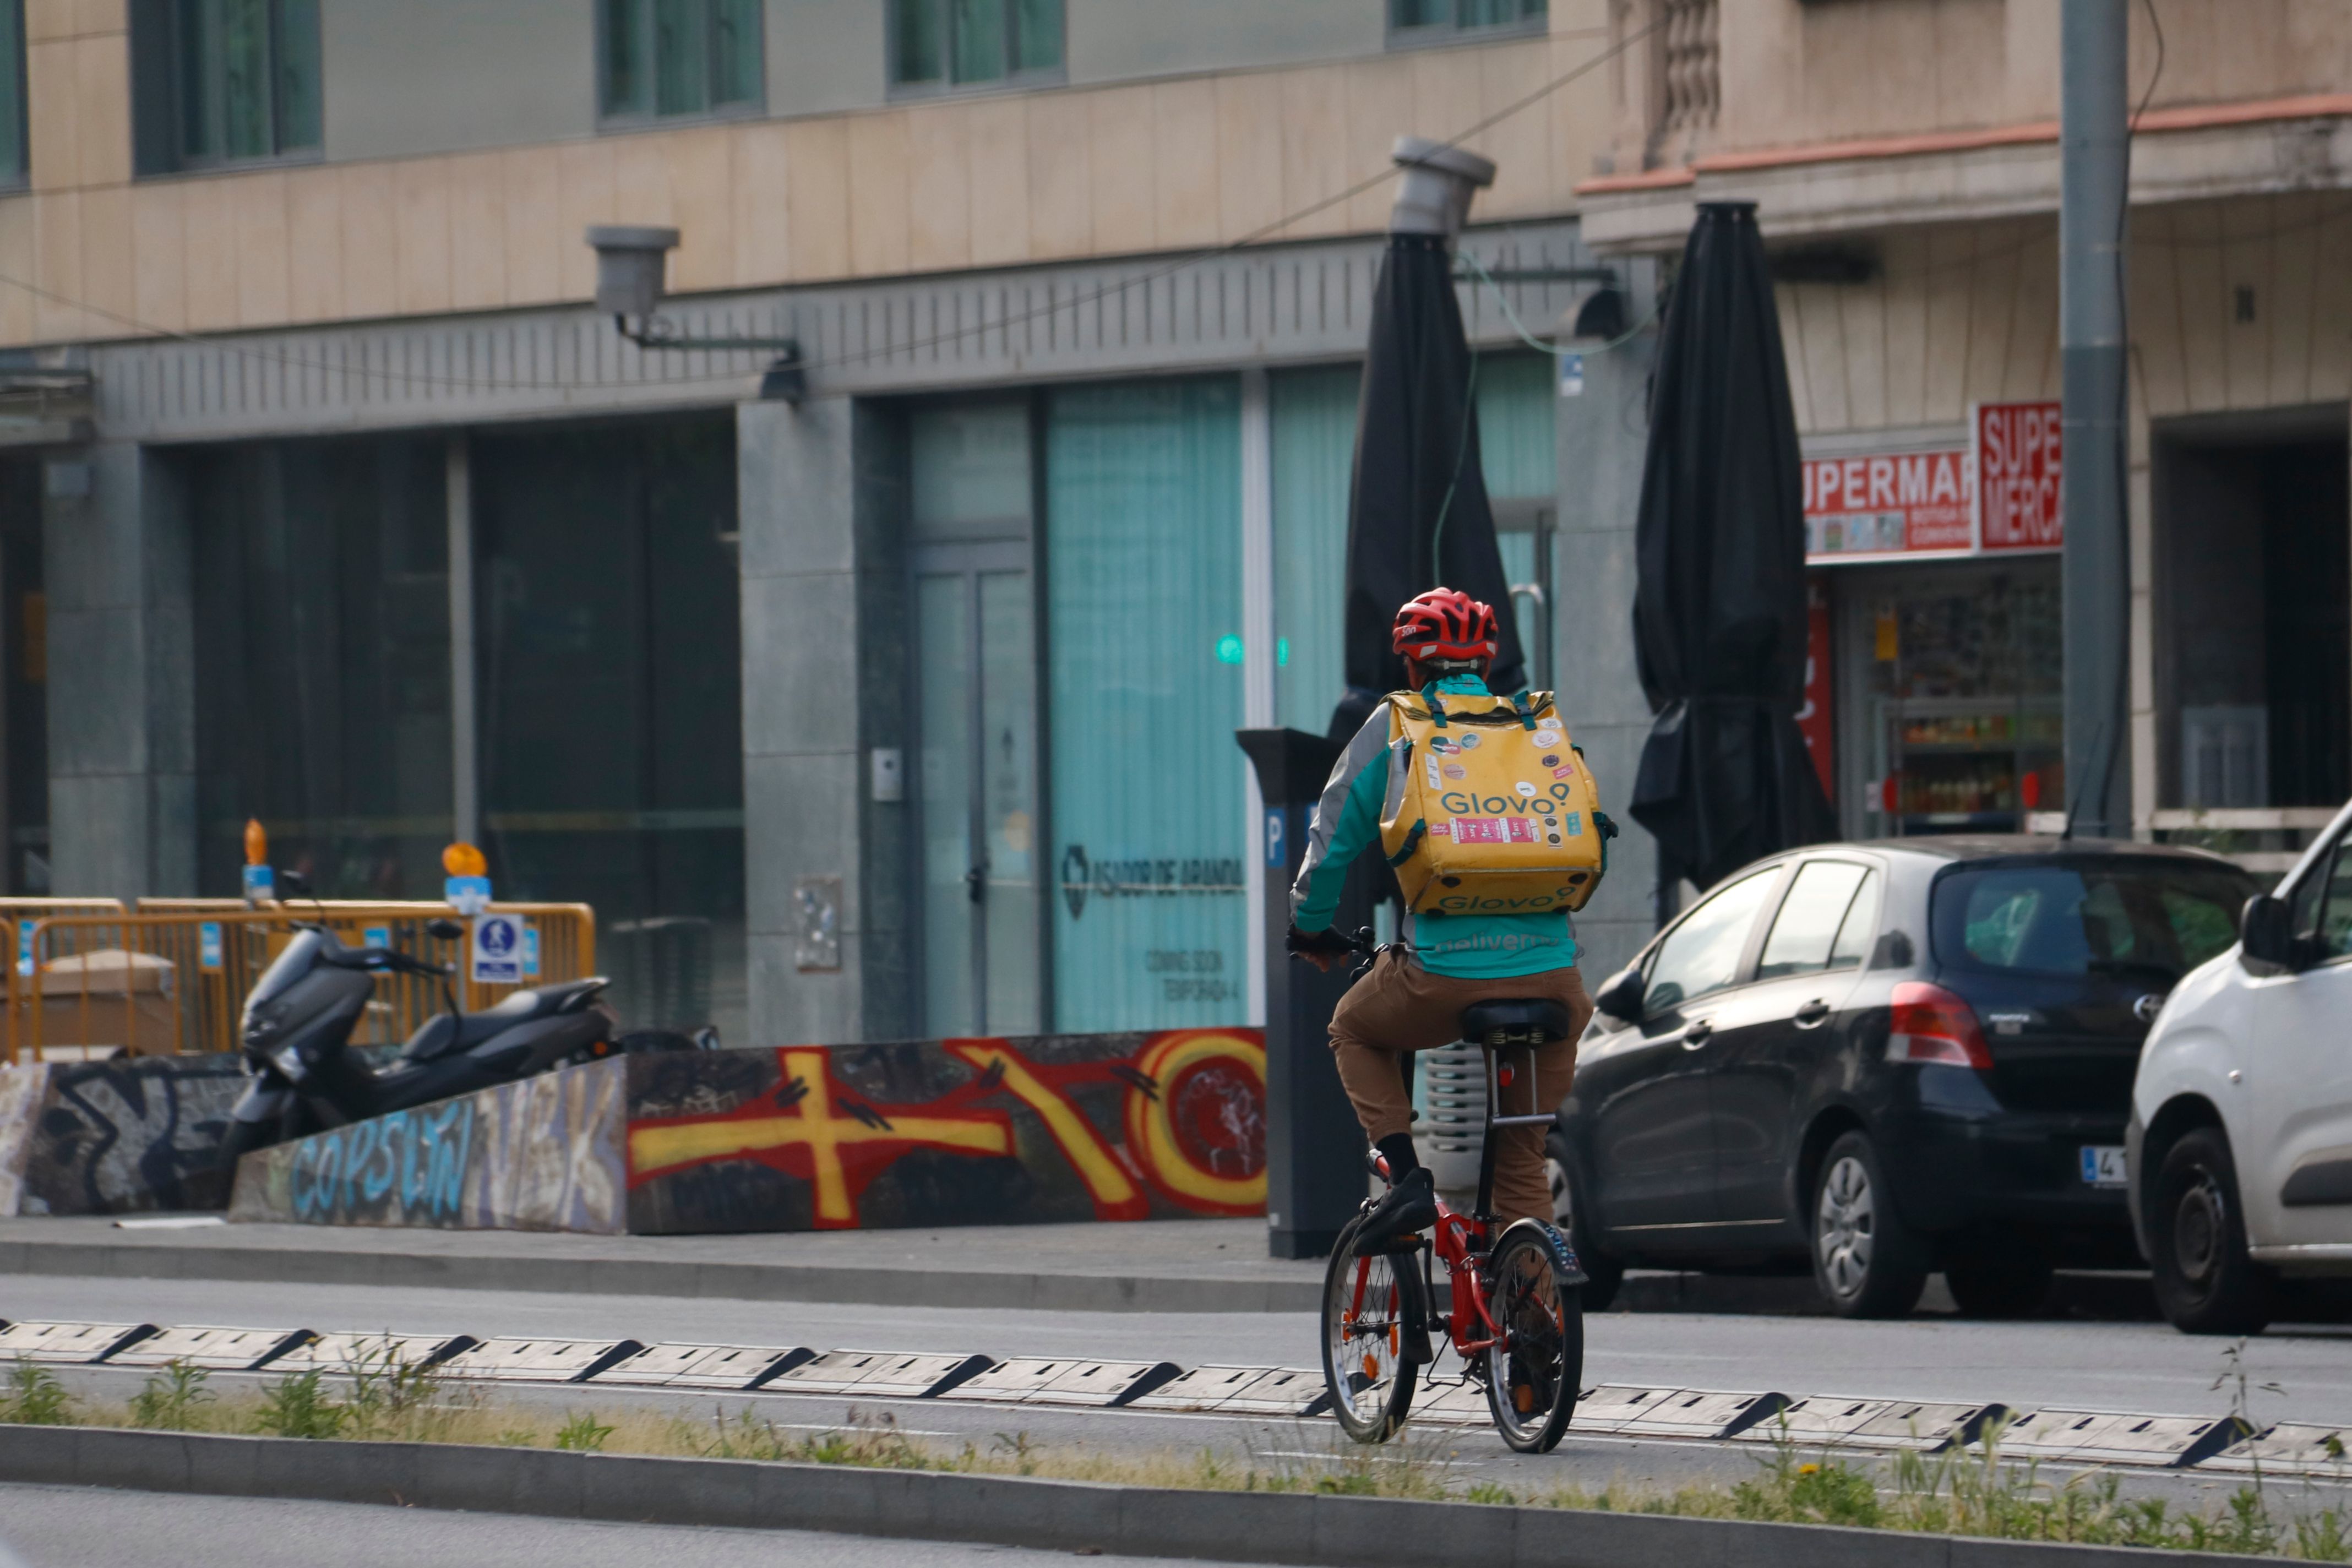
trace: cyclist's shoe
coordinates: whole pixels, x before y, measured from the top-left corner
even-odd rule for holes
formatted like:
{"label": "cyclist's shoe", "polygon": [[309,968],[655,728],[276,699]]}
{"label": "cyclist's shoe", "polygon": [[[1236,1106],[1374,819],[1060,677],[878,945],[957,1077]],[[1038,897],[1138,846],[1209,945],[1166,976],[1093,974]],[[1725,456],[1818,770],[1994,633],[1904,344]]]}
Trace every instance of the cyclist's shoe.
{"label": "cyclist's shoe", "polygon": [[1370,1209],[1354,1242],[1359,1250],[1371,1251],[1428,1228],[1436,1222],[1437,1213],[1433,1176],[1425,1166],[1412,1170],[1393,1184]]}

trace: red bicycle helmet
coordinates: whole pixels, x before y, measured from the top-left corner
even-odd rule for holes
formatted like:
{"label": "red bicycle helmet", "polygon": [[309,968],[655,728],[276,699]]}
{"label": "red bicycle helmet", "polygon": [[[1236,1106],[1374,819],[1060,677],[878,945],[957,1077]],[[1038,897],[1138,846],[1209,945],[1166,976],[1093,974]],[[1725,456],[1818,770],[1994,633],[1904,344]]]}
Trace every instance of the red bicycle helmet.
{"label": "red bicycle helmet", "polygon": [[1434,659],[1465,661],[1494,658],[1498,652],[1498,629],[1494,609],[1457,590],[1440,586],[1421,594],[1400,608],[1393,625],[1392,647],[1400,654],[1421,662]]}

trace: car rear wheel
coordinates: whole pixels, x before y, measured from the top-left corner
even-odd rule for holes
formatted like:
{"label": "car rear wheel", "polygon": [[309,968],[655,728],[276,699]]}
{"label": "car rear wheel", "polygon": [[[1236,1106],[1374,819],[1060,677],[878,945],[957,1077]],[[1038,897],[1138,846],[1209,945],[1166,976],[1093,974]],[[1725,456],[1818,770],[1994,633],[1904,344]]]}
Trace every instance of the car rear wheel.
{"label": "car rear wheel", "polygon": [[2168,1150],[2147,1196],[2152,1272],[2158,1304],[2168,1321],[2186,1333],[2251,1334],[2265,1329],[2273,1312],[2274,1275],[2250,1258],[2231,1152],[2221,1130],[2208,1127],[2189,1132]]}
{"label": "car rear wheel", "polygon": [[1896,1214],[1875,1148],[1864,1133],[1851,1131],[1838,1138],[1825,1153],[1812,1184],[1812,1263],[1818,1288],[1833,1312],[1852,1318],[1888,1318],[1906,1315],[1917,1302],[1928,1275],[1927,1247]]}

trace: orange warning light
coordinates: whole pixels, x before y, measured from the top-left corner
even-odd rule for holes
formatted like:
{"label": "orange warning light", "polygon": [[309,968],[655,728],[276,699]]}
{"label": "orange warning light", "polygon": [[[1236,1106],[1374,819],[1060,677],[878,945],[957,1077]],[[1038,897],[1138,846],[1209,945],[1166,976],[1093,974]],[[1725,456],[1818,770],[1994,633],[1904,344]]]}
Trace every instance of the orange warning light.
{"label": "orange warning light", "polygon": [[481,849],[468,843],[459,841],[449,844],[443,852],[442,860],[446,875],[454,877],[479,877],[487,875],[487,859]]}
{"label": "orange warning light", "polygon": [[244,829],[244,846],[247,864],[256,866],[266,865],[268,857],[268,840],[265,829],[257,819],[249,819]]}

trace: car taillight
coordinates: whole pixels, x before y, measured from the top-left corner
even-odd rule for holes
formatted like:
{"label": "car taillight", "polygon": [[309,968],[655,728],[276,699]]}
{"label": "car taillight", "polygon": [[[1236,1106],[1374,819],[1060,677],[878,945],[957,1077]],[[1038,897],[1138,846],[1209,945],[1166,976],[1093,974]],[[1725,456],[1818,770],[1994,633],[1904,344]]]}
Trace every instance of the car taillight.
{"label": "car taillight", "polygon": [[1974,1012],[1963,998],[1937,985],[1916,981],[1900,982],[1893,992],[1891,1029],[1886,1056],[1890,1061],[1951,1065],[1990,1070],[1994,1067]]}

